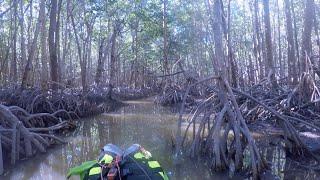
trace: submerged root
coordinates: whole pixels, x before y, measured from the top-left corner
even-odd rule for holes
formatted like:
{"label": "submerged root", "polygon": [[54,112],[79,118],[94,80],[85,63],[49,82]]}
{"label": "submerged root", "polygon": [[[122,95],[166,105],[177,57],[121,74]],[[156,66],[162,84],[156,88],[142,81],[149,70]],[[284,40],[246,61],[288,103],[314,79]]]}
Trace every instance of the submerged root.
{"label": "submerged root", "polygon": [[[11,149],[11,154],[10,158],[12,163],[13,164],[22,157],[29,157],[33,155],[37,152],[45,152],[47,147],[51,144],[52,140],[54,140],[57,138],[53,135],[50,135],[51,137],[46,136],[49,134],[40,134],[35,132],[39,130],[38,128],[27,128],[24,121],[21,121],[17,116],[13,114],[9,107],[0,104],[0,137],[5,140],[2,145],[5,149]],[[55,126],[50,128],[51,131],[58,130],[63,128],[69,124],[66,122],[61,122]],[[43,130],[45,129],[40,129]]]}
{"label": "submerged root", "polygon": [[[266,168],[266,164],[262,158],[244,119],[234,95],[227,81],[222,78],[218,78],[221,88],[212,96],[204,101],[195,112],[187,128],[181,143],[177,142],[183,147],[178,147],[177,149],[190,147],[191,156],[194,156],[200,152],[203,152],[210,157],[209,160],[214,171],[219,171],[228,169],[243,170],[243,165],[244,149],[248,147],[250,154],[250,167],[254,177],[256,177]],[[186,132],[193,123],[193,133],[191,145],[188,146],[186,139]],[[196,121],[199,125],[197,129],[195,125]],[[198,120],[198,119],[202,113],[204,116]],[[211,106],[213,103],[217,103],[216,105]],[[215,99],[218,98],[218,103]]]}
{"label": "submerged root", "polygon": [[[299,131],[314,132],[320,132],[319,121],[315,120],[320,118],[318,104],[320,97],[319,91],[310,75],[304,74],[300,83],[295,90],[291,93],[282,89],[278,91],[265,90],[263,87],[258,85],[250,89],[245,92],[238,89],[231,88],[225,79],[218,77],[213,77],[217,82],[219,88],[211,88],[212,92],[210,96],[199,103],[196,109],[192,111],[193,115],[187,120],[187,124],[184,129],[184,135],[181,137],[182,115],[185,110],[187,95],[191,86],[201,83],[210,79],[210,78],[200,81],[189,86],[185,94],[181,105],[177,135],[176,149],[178,154],[183,149],[189,151],[192,157],[201,154],[205,156],[211,164],[213,170],[218,171],[230,169],[228,171],[238,170],[242,170],[245,166],[249,166],[254,177],[257,177],[267,166],[265,161],[262,157],[248,128],[247,123],[254,123],[257,121],[264,121],[264,123],[272,123],[273,126],[279,126],[283,131],[280,136],[285,143],[285,151],[295,157],[313,157],[314,160],[319,160],[312,149],[306,145],[306,140],[301,137]],[[249,152],[250,164],[245,164],[243,160],[245,152]],[[191,133],[191,137],[186,135]]]}
{"label": "submerged root", "polygon": [[[53,92],[51,91],[43,92],[37,89],[31,89],[17,90],[13,89],[1,89],[0,98],[0,150],[4,153],[0,153],[0,165],[5,160],[10,160],[13,165],[17,160],[35,155],[38,152],[45,152],[50,145],[58,143],[64,143],[64,140],[54,135],[58,133],[62,134],[75,128],[74,119],[86,116],[100,113],[110,107],[111,102],[106,102],[105,99],[99,101],[95,100],[105,94],[100,95],[95,92],[85,95],[71,89],[66,89],[60,92]],[[10,156],[2,157],[2,154],[10,154]]]}

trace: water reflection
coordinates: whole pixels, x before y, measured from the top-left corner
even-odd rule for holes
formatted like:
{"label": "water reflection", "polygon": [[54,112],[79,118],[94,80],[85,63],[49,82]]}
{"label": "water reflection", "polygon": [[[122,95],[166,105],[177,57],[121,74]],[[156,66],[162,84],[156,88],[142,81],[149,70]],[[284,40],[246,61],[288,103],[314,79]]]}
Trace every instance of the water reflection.
{"label": "water reflection", "polygon": [[306,169],[298,165],[297,164],[297,163],[290,159],[286,157],[286,154],[283,147],[284,143],[280,142],[276,145],[270,145],[270,141],[272,141],[275,139],[265,139],[265,138],[257,141],[258,147],[259,145],[260,152],[266,160],[268,162],[271,172],[271,173],[266,175],[263,179],[268,179],[301,180],[318,180],[320,176],[320,172],[319,171],[315,171],[308,169]]}
{"label": "water reflection", "polygon": [[202,162],[196,163],[189,161],[184,162],[180,167],[175,167],[172,160],[171,144],[172,130],[175,128],[177,116],[172,113],[170,109],[165,108],[158,106],[147,101],[142,103],[136,102],[132,103],[128,106],[121,108],[117,112],[109,114],[105,114],[92,118],[84,119],[79,122],[79,128],[74,132],[73,136],[68,138],[68,144],[56,147],[45,154],[40,155],[33,159],[22,162],[11,172],[4,177],[6,179],[59,179],[64,179],[68,168],[80,164],[84,161],[95,159],[99,153],[101,147],[107,143],[114,143],[124,148],[129,146],[134,143],[139,143],[152,152],[153,155],[168,172],[172,179],[198,179],[198,177],[203,177],[200,179],[212,179],[212,176],[205,166]]}
{"label": "water reflection", "polygon": [[[33,159],[24,161],[19,164],[10,172],[5,176],[0,179],[12,179],[55,180],[64,179],[69,168],[80,164],[84,161],[95,159],[99,153],[101,147],[108,143],[114,143],[124,148],[129,146],[134,143],[139,143],[152,152],[153,155],[167,171],[171,179],[228,179],[229,177],[225,174],[214,174],[210,173],[205,163],[200,160],[192,160],[186,159],[179,167],[173,164],[171,145],[172,133],[176,126],[177,115],[171,113],[170,109],[155,105],[150,101],[134,101],[128,106],[121,108],[117,112],[86,119],[79,121],[79,127],[68,140],[67,144],[50,149],[48,153],[39,155]],[[280,147],[274,146],[267,146],[261,145],[260,151],[270,163],[272,172],[282,179],[317,179],[319,173],[299,169],[286,160],[284,151]],[[232,179],[244,179],[244,177],[238,176]],[[271,179],[275,176],[267,176],[267,179]]]}

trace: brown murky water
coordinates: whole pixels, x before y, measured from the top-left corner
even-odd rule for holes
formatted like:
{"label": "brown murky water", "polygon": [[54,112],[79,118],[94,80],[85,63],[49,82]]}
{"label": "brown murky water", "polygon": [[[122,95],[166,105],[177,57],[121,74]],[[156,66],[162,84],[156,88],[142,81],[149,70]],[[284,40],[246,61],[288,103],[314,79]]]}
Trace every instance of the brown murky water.
{"label": "brown murky water", "polygon": [[201,162],[195,163],[190,161],[186,162],[180,167],[175,167],[173,163],[171,143],[172,130],[175,128],[177,116],[168,109],[157,105],[154,105],[152,99],[140,101],[129,101],[129,106],[125,106],[115,112],[84,119],[79,122],[79,127],[68,140],[67,144],[58,146],[51,149],[46,154],[42,154],[32,159],[20,162],[15,168],[8,172],[6,176],[0,178],[9,179],[13,179],[54,180],[65,179],[67,172],[69,168],[80,164],[84,161],[97,158],[101,147],[108,143],[112,143],[124,148],[129,147],[131,144],[138,143],[142,145],[151,152],[154,156],[166,170],[170,177],[174,179],[198,179],[198,177],[204,177],[201,179],[210,179],[213,177]]}
{"label": "brown murky water", "polygon": [[[201,160],[197,161],[187,159],[179,166],[174,166],[171,145],[172,137],[172,133],[176,126],[177,115],[172,113],[170,109],[153,104],[151,99],[139,101],[130,101],[128,106],[124,107],[113,113],[100,115],[95,117],[84,119],[79,122],[79,127],[68,139],[68,143],[64,145],[60,145],[55,147],[44,154],[41,154],[34,158],[20,162],[15,168],[7,172],[5,176],[0,176],[0,179],[9,179],[18,180],[22,179],[43,180],[56,180],[65,179],[67,172],[69,168],[80,164],[84,161],[95,159],[99,153],[101,147],[108,143],[112,143],[124,148],[129,146],[134,143],[139,143],[149,150],[160,163],[167,172],[171,179],[228,179],[228,174],[212,174]],[[271,170],[281,179],[307,179],[316,179],[320,177],[318,173],[310,171],[296,169],[292,171],[289,169],[293,169],[286,159],[285,154],[281,148],[272,147],[274,148],[267,148],[263,151],[264,155],[272,163]],[[243,175],[232,179],[244,179]]]}

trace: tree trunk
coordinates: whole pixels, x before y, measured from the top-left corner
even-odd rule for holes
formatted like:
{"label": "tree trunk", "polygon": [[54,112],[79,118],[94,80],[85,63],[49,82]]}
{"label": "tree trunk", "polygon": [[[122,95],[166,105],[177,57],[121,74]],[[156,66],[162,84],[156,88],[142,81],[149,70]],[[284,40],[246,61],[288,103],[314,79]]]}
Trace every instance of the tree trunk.
{"label": "tree trunk", "polygon": [[[320,57],[320,42],[319,27],[319,23],[318,23],[316,14],[319,13],[319,6],[315,5],[317,6],[314,9],[314,27],[316,38],[316,43],[318,47],[318,51],[317,52]],[[319,60],[318,63],[318,70],[320,66]],[[314,64],[316,64],[315,62]],[[319,73],[319,70],[318,71]]]}
{"label": "tree trunk", "polygon": [[288,71],[289,83],[294,85],[295,84],[297,83],[297,73],[296,64],[295,51],[294,38],[292,22],[292,18],[290,4],[289,0],[285,0],[285,7],[286,23],[287,33],[288,55],[287,54]]}
{"label": "tree trunk", "polygon": [[[231,156],[237,170],[242,169],[243,154],[241,140],[241,136],[246,139],[250,153],[251,163],[251,167],[254,178],[256,178],[263,169],[264,165],[253,139],[242,115],[238,104],[226,78],[226,70],[222,39],[222,1],[220,0],[215,0],[214,3],[214,24],[213,24],[215,58],[217,62],[218,76],[218,97],[221,109],[221,110],[216,116],[215,122],[212,128],[213,130],[208,136],[211,140],[213,144],[211,145],[213,156],[212,162],[215,164],[211,165],[217,170],[225,170],[229,166],[230,168],[230,162],[225,158]],[[234,133],[234,149],[228,148],[226,140],[228,132],[232,129]],[[220,133],[222,129],[226,130],[225,137],[222,137]]]}
{"label": "tree trunk", "polygon": [[250,87],[252,85],[255,84],[254,68],[254,65],[253,64],[251,55],[249,55],[248,70],[249,68],[248,73],[248,78],[249,82],[248,83]]}
{"label": "tree trunk", "polygon": [[[112,36],[111,37],[111,42],[110,59],[110,78],[109,82],[110,92],[112,92],[113,87],[115,86],[116,80],[116,60],[117,56],[116,47],[116,40],[120,30],[120,22],[116,20],[114,23]],[[111,93],[109,94],[111,95]]]}
{"label": "tree trunk", "polygon": [[24,72],[22,80],[21,89],[26,88],[26,87],[29,83],[29,79],[30,73],[32,66],[32,60],[34,59],[34,55],[36,50],[37,44],[38,35],[42,24],[45,23],[42,21],[45,21],[45,0],[41,0],[40,3],[40,7],[38,21],[35,31],[33,40],[32,42],[30,51],[28,57]]}
{"label": "tree trunk", "polygon": [[69,46],[70,44],[71,39],[69,38],[70,36],[70,25],[69,27],[70,19],[71,5],[71,1],[67,1],[66,4],[66,16],[64,26],[64,31],[63,44],[63,48],[61,62],[60,66],[61,78],[63,79],[67,77],[66,65],[68,53],[71,53],[70,48],[68,48],[68,44]]}
{"label": "tree trunk", "polygon": [[[21,72],[24,66],[25,66],[26,60],[26,47],[25,43],[26,43],[25,37],[24,22],[24,0],[20,0],[20,18],[19,22],[20,26],[20,40],[21,40],[20,42],[21,46],[20,51],[21,49]],[[29,8],[32,9],[32,7]]]}
{"label": "tree trunk", "polygon": [[260,33],[261,33],[260,29],[259,14],[258,15],[259,9],[258,0],[255,0],[254,3],[254,10],[253,8],[254,14],[254,18],[253,22],[254,26],[254,53],[256,60],[259,65],[259,73],[260,79],[263,79],[265,73],[264,70],[264,65],[262,62],[262,55],[261,42],[261,38]]}
{"label": "tree trunk", "polygon": [[13,40],[12,44],[13,42],[12,48],[13,54],[10,66],[10,79],[13,81],[11,82],[16,82],[18,81],[17,62],[17,28],[18,30],[17,22],[17,18],[18,14],[17,9],[18,8],[17,5],[18,4],[17,0],[13,0],[14,7],[13,16],[14,26],[13,39],[11,40]]}
{"label": "tree trunk", "polygon": [[[40,34],[41,37],[40,42],[41,57],[40,55],[41,61],[41,78],[40,76],[41,82],[41,88],[44,90],[46,90],[48,85],[48,65],[47,44],[47,36],[46,21],[46,17],[45,15],[41,21]],[[45,7],[44,8],[44,13],[45,11]],[[45,3],[43,4],[45,5]],[[40,8],[41,10],[41,7]]]}
{"label": "tree trunk", "polygon": [[[168,58],[168,39],[167,22],[167,5],[168,1],[166,0],[162,0],[163,2],[163,12],[162,16],[163,20],[163,69],[164,75],[165,75],[169,74],[170,70],[169,71]],[[165,77],[166,84],[168,83],[167,81],[169,77]]]}
{"label": "tree trunk", "polygon": [[[223,15],[223,25],[224,33],[226,38],[228,50],[228,63],[230,66],[230,72],[229,79],[231,83],[232,87],[238,87],[239,82],[238,77],[238,69],[234,54],[232,47],[231,40],[231,0],[229,0],[228,3],[228,9],[227,22],[226,24],[226,20]],[[221,2],[222,10],[223,12],[223,5]]]}
{"label": "tree trunk", "polygon": [[90,67],[88,67],[88,63],[90,65],[88,62],[90,57],[91,57],[91,39],[93,26],[94,25],[87,21],[85,22],[86,26],[86,31],[87,31],[85,40],[83,44],[83,55],[81,65],[80,63],[81,69],[81,77],[83,89],[84,93],[85,92],[89,89],[87,89],[88,74],[87,72]]}
{"label": "tree trunk", "polygon": [[214,26],[213,32],[214,34],[215,58],[217,66],[218,66],[216,70],[219,75],[226,77],[225,60],[225,58],[223,50],[223,45],[222,32],[223,34],[222,25],[222,13],[221,4],[220,0],[215,0],[214,7],[213,12],[214,10],[214,17],[215,15],[214,23],[213,28]]}
{"label": "tree trunk", "polygon": [[264,10],[265,31],[265,35],[266,51],[267,58],[266,59],[266,65],[267,65],[266,69],[267,69],[266,73],[268,73],[267,75],[273,89],[274,89],[278,86],[277,83],[275,75],[275,71],[273,59],[272,41],[271,32],[270,18],[269,5],[269,0],[263,0]]}
{"label": "tree trunk", "polygon": [[56,33],[57,19],[56,21],[57,13],[57,0],[51,0],[50,20],[49,31],[49,36],[48,41],[49,45],[50,63],[50,68],[52,84],[52,88],[53,90],[57,90],[58,89],[58,85],[57,84],[59,80],[58,70],[57,51],[57,45],[55,39]]}
{"label": "tree trunk", "polygon": [[74,19],[73,13],[71,13],[71,20],[74,32],[74,34],[76,42],[78,54],[79,62],[80,62],[81,74],[81,78],[82,86],[84,93],[87,90],[86,81],[85,82],[86,76],[86,72],[84,70],[84,65],[83,60],[84,62],[83,58],[84,58],[82,54],[84,52],[82,52],[80,43],[77,30],[76,27],[76,25]]}
{"label": "tree trunk", "polygon": [[60,48],[60,16],[62,4],[62,0],[60,0],[58,1],[57,14],[56,27],[55,38],[56,50],[58,66],[58,82],[61,83],[61,65]]}
{"label": "tree trunk", "polygon": [[135,89],[137,87],[138,71],[139,73],[138,68],[139,66],[137,65],[138,53],[138,33],[139,21],[137,17],[132,24],[132,33],[131,31],[132,39],[132,44],[131,46],[133,55],[134,55],[133,61],[131,62],[130,79],[130,85],[134,85],[133,86]]}
{"label": "tree trunk", "polygon": [[314,2],[314,0],[307,0],[305,1],[304,20],[304,27],[303,31],[302,38],[301,59],[300,65],[303,73],[308,71],[307,62],[308,61],[307,59],[311,57],[312,53],[312,46],[311,39],[313,23],[314,15],[314,9],[313,9],[315,5]]}
{"label": "tree trunk", "polygon": [[285,63],[286,62],[282,61],[282,49],[281,44],[282,46],[281,39],[281,24],[280,15],[279,0],[276,1],[277,11],[277,22],[278,28],[277,26],[278,40],[278,60],[280,67],[279,72],[280,78],[283,78],[285,75]]}
{"label": "tree trunk", "polygon": [[100,86],[101,81],[101,77],[104,69],[104,65],[106,54],[104,56],[104,52],[103,54],[105,47],[105,38],[102,38],[100,44],[98,54],[99,52],[98,57],[98,62],[97,69],[96,73],[95,82],[97,85],[98,86]]}
{"label": "tree trunk", "polygon": [[291,5],[293,21],[294,37],[295,45],[296,57],[297,61],[296,66],[297,70],[296,71],[296,76],[298,79],[298,77],[302,70],[301,71],[300,62],[300,51],[298,39],[298,30],[297,26],[295,10],[293,2],[293,0],[291,0],[290,5]]}

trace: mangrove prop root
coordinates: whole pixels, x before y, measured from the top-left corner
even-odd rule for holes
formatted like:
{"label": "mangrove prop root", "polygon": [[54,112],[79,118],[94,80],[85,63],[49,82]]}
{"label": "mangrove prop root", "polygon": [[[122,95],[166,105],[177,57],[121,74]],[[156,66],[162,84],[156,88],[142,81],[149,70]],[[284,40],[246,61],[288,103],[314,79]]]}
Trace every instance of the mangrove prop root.
{"label": "mangrove prop root", "polygon": [[[61,139],[50,134],[40,133],[36,132],[45,132],[57,130],[63,128],[69,124],[65,121],[52,126],[47,128],[28,128],[25,126],[25,122],[20,120],[13,112],[15,112],[18,110],[25,113],[27,113],[16,107],[8,107],[4,105],[0,105],[0,134],[1,140],[7,138],[7,140],[11,141],[11,144],[1,143],[2,146],[10,146],[5,149],[11,149],[11,155],[10,159],[13,164],[20,158],[23,153],[25,157],[29,157],[33,155],[37,152],[45,152],[47,147],[50,145],[52,140],[60,142],[64,142]],[[32,115],[24,114],[30,117]],[[37,114],[33,114],[33,116],[37,116]],[[38,116],[41,117],[42,113]],[[0,159],[3,161],[2,156]]]}
{"label": "mangrove prop root", "polygon": [[[3,161],[9,161],[13,164],[20,159],[33,156],[38,152],[45,152],[50,145],[57,143],[66,143],[63,139],[56,136],[56,134],[65,132],[75,127],[74,119],[97,114],[108,111],[112,108],[117,108],[113,104],[121,105],[108,96],[109,90],[104,88],[95,88],[91,89],[86,93],[76,89],[62,89],[58,91],[49,90],[45,91],[36,88],[22,89],[12,86],[0,89],[0,174],[3,174]],[[151,94],[154,91],[151,89],[147,91],[134,90],[131,97],[136,97],[134,94],[139,91],[139,96],[145,93]],[[7,156],[2,156],[2,154],[7,154]],[[125,91],[121,89],[120,93]]]}
{"label": "mangrove prop root", "polygon": [[[304,73],[301,77],[301,81],[293,91],[283,90],[286,88],[280,88],[276,91],[271,89],[268,90],[265,82],[259,83],[244,91],[230,87],[227,81],[220,77],[210,77],[189,85],[186,90],[181,100],[181,104],[178,123],[178,128],[176,137],[176,151],[178,155],[182,149],[189,150],[191,157],[204,152],[209,157],[213,170],[222,170],[234,167],[239,171],[243,166],[243,160],[245,148],[249,152],[251,161],[250,165],[253,175],[256,176],[267,167],[265,161],[261,156],[252,136],[248,128],[247,123],[254,123],[259,120],[265,120],[272,123],[274,119],[278,123],[273,126],[279,125],[283,130],[283,135],[287,149],[290,153],[300,155],[310,155],[318,160],[317,156],[307,146],[305,140],[300,137],[301,126],[305,131],[320,132],[320,117],[319,113],[320,107],[320,93],[311,75]],[[206,97],[197,104],[192,116],[187,119],[187,123],[184,134],[181,136],[182,126],[182,115],[188,106],[187,99],[191,97],[188,94],[193,86],[213,79],[217,80],[218,87],[212,87],[210,97]],[[188,132],[192,134],[191,138],[191,142],[186,140]]]}
{"label": "mangrove prop root", "polygon": [[[184,96],[180,111],[177,136],[177,152],[178,152],[187,145],[185,140],[186,138],[186,131],[183,137],[180,136],[182,121],[182,114],[184,111],[184,105],[186,98],[191,86],[213,79],[216,79],[220,85],[216,93],[202,103],[195,112],[187,127],[188,130],[191,124],[199,123],[197,129],[193,125],[193,139],[189,148],[192,156],[200,152],[205,152],[209,155],[211,164],[213,170],[224,170],[231,167],[234,164],[237,170],[243,169],[243,159],[245,146],[249,150],[251,162],[250,165],[254,177],[257,177],[266,167],[266,163],[262,158],[251,134],[243,117],[238,104],[231,88],[226,80],[220,77],[211,77],[193,84],[189,86]],[[233,138],[229,138],[230,131],[234,134]],[[199,120],[200,114],[205,114]]]}

